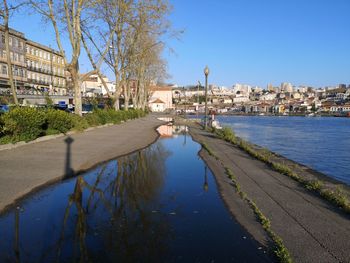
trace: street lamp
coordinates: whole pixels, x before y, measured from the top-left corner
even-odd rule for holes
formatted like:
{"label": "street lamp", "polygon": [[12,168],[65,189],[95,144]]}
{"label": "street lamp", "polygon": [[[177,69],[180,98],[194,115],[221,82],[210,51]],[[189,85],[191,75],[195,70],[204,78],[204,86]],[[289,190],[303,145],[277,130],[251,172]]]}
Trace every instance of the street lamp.
{"label": "street lamp", "polygon": [[206,130],[207,128],[207,116],[208,112],[207,103],[207,95],[208,85],[208,81],[209,69],[207,65],[204,70],[205,78],[205,117],[204,122],[205,120],[204,127]]}

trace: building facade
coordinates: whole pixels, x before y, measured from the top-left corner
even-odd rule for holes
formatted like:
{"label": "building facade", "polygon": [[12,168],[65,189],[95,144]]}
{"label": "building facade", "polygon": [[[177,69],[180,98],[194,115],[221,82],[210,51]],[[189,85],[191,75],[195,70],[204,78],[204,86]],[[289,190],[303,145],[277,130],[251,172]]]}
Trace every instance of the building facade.
{"label": "building facade", "polygon": [[150,109],[156,109],[156,111],[162,111],[173,108],[172,97],[172,88],[170,87],[161,87],[155,86],[150,88],[150,96],[148,106],[149,104]]}
{"label": "building facade", "polygon": [[67,95],[66,81],[67,82],[66,78],[65,67],[63,58],[60,53],[48,47],[32,41],[28,40],[26,42],[26,54],[27,76],[27,86],[39,92],[46,92],[51,95]]}
{"label": "building facade", "polygon": [[[83,96],[90,97],[102,96],[106,96],[107,92],[100,77],[98,75],[94,74],[95,75],[92,75],[86,80],[82,83],[82,92]],[[103,76],[103,79],[106,84],[108,89],[111,94],[115,94],[115,85],[116,84],[111,81],[105,76]]]}
{"label": "building facade", "polygon": [[[10,29],[9,33],[9,37],[10,55],[15,86],[19,89],[23,89],[27,80],[25,57],[25,50],[26,40],[23,33]],[[0,88],[2,91],[6,89],[10,88],[9,77],[9,70],[7,64],[7,58],[5,42],[5,38],[4,27],[0,25]]]}

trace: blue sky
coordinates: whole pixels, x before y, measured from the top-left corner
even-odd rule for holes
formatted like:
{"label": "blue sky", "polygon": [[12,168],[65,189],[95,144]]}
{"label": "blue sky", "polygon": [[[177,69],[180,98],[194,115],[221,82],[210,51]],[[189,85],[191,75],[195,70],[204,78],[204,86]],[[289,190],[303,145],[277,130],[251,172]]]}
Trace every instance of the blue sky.
{"label": "blue sky", "polygon": [[211,70],[209,82],[229,86],[235,83],[245,83],[265,87],[269,83],[277,85],[284,81],[299,85],[303,84],[317,86],[334,85],[340,83],[350,83],[350,0],[344,0],[208,0],[204,1],[194,0],[176,0],[172,1],[174,9],[171,19],[175,28],[186,29],[180,41],[171,41],[171,45],[175,50],[177,55],[166,54],[169,64],[169,73],[173,76],[172,81],[181,85],[196,83],[198,79],[203,83],[203,69],[207,64]]}
{"label": "blue sky", "polygon": [[[168,40],[170,46],[176,53],[165,50],[164,55],[168,62],[168,72],[172,77],[168,81],[181,85],[196,84],[199,79],[204,84],[203,70],[206,64],[210,69],[209,82],[221,85],[231,86],[235,83],[243,83],[265,87],[269,83],[277,85],[284,81],[291,82],[296,85],[311,85],[317,87],[342,83],[350,83],[350,0],[169,0],[173,6],[173,12],[169,18],[176,29],[185,30],[180,40]],[[18,14],[10,21],[10,26],[25,33],[26,37],[35,41],[48,45],[56,46],[53,33],[49,25],[45,26],[38,16]],[[88,61],[83,54],[81,61],[81,69],[87,71],[90,67]]]}

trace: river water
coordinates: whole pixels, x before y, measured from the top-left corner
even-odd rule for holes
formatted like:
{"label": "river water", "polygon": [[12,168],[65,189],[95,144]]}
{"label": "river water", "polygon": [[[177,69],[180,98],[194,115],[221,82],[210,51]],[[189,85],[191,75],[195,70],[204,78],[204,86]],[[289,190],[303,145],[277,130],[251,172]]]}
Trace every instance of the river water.
{"label": "river water", "polygon": [[231,216],[220,197],[213,175],[197,154],[201,147],[186,134],[186,127],[164,126],[160,128],[161,137],[156,143],[141,151],[104,163],[84,174],[49,187],[16,204],[17,207],[0,216],[0,262],[185,262],[271,262],[266,253],[260,246]]}
{"label": "river water", "polygon": [[269,149],[288,158],[305,165],[336,179],[350,185],[350,118],[316,117],[278,117],[256,116],[221,116],[217,118],[222,126],[231,126],[237,135],[251,142]]}

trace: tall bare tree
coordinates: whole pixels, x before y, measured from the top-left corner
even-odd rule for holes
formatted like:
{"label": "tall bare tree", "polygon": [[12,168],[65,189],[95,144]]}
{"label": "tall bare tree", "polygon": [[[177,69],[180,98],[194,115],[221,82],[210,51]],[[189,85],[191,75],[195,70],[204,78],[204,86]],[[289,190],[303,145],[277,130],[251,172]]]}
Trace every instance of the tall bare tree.
{"label": "tall bare tree", "polygon": [[[151,50],[159,50],[156,44],[161,44],[159,38],[167,32],[168,25],[165,21],[165,16],[169,10],[169,4],[164,0],[147,0],[143,1],[129,0],[101,0],[99,5],[96,6],[96,13],[100,14],[100,18],[102,26],[99,31],[102,41],[101,46],[108,46],[109,48],[105,61],[115,76],[115,109],[120,109],[119,101],[122,95],[124,99],[124,109],[128,110],[129,98],[134,102],[139,90],[136,84],[136,90],[134,83],[139,81],[135,72],[135,66],[141,62],[142,57]],[[147,45],[142,42],[146,35],[156,40],[151,45]],[[90,35],[89,39],[97,49],[99,54],[102,54],[102,50],[98,50],[98,45],[94,39]],[[106,34],[113,33],[111,41],[107,42]],[[131,92],[131,85],[134,87]]]}
{"label": "tall bare tree", "polygon": [[18,105],[17,92],[14,82],[14,78],[12,68],[12,63],[10,54],[11,54],[10,48],[10,44],[9,42],[10,36],[9,19],[12,13],[20,8],[23,4],[24,3],[17,3],[19,2],[18,0],[15,6],[13,3],[8,3],[8,1],[7,0],[3,0],[1,4],[0,11],[0,17],[2,18],[4,26],[5,47],[6,51],[7,65],[9,79],[9,83],[11,88],[12,93],[14,102],[17,106]]}
{"label": "tall bare tree", "polygon": [[[81,87],[82,81],[93,72],[89,72],[81,76],[79,73],[79,59],[81,52],[81,41],[82,37],[81,22],[86,14],[85,10],[97,4],[98,0],[61,0],[57,1],[51,0],[29,0],[32,7],[49,21],[52,25],[55,33],[56,41],[60,53],[63,57],[65,68],[69,73],[74,91],[75,113],[82,116],[82,102]],[[71,55],[69,59],[64,49],[62,43],[62,39],[65,38],[64,32],[67,32],[68,37],[70,44],[70,51]]]}

